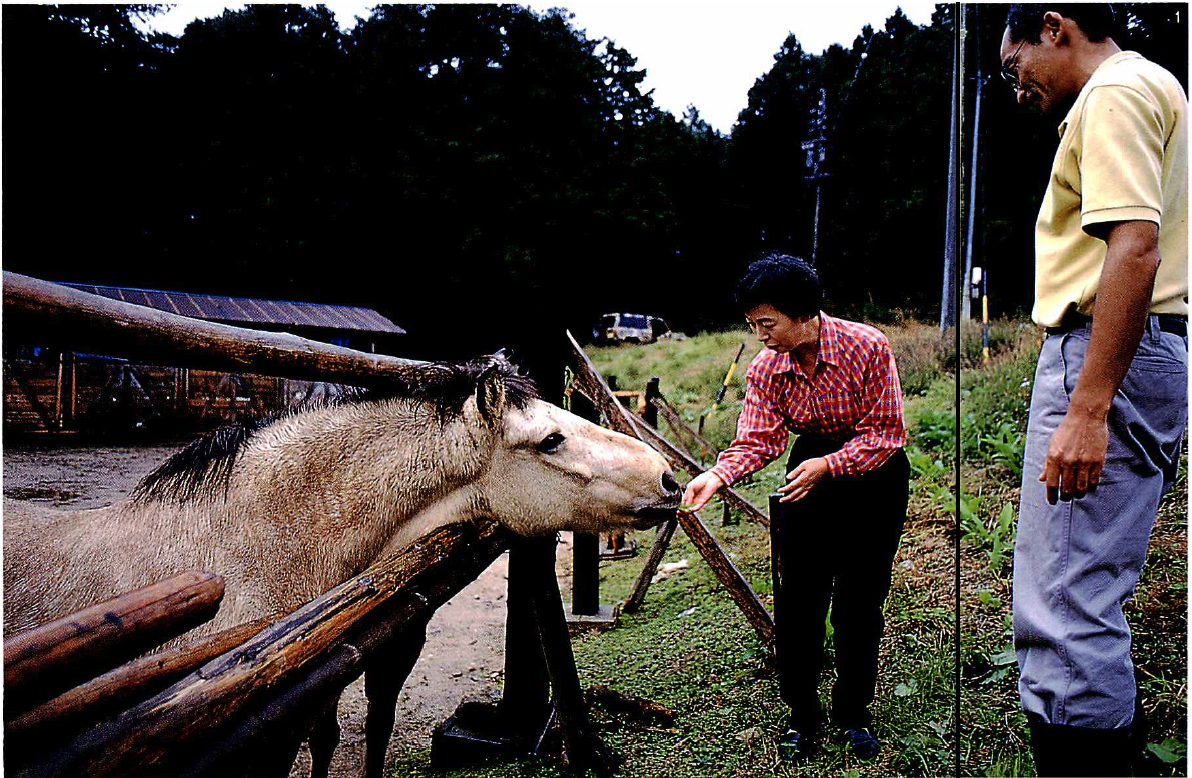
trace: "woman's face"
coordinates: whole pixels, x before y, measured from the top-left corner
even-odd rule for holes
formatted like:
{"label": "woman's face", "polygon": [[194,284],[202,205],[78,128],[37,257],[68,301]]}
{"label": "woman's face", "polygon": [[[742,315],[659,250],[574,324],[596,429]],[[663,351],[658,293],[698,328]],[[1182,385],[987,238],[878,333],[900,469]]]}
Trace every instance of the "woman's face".
{"label": "woman's face", "polygon": [[799,347],[818,343],[819,333],[818,315],[799,318],[793,318],[779,311],[770,304],[761,304],[747,311],[746,318],[750,329],[764,346],[780,353],[787,353]]}

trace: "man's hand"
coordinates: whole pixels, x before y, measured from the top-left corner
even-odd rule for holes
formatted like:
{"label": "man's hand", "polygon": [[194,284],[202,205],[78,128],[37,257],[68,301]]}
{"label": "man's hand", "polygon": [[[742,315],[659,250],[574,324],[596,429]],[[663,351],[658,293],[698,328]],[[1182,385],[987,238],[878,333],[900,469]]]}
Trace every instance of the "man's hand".
{"label": "man's hand", "polygon": [[823,457],[817,457],[802,462],[787,475],[787,483],[776,491],[782,495],[779,502],[794,502],[803,498],[825,477],[829,475],[829,465]]}
{"label": "man's hand", "polygon": [[1094,488],[1099,482],[1107,451],[1108,432],[1106,417],[1081,412],[1071,407],[1050,440],[1048,452],[1038,481],[1046,483],[1046,496],[1049,504],[1055,505],[1058,499],[1066,501],[1083,495]]}
{"label": "man's hand", "polygon": [[705,505],[711,497],[725,485],[721,478],[711,471],[706,471],[687,484],[682,500],[684,508],[691,511],[697,511]]}

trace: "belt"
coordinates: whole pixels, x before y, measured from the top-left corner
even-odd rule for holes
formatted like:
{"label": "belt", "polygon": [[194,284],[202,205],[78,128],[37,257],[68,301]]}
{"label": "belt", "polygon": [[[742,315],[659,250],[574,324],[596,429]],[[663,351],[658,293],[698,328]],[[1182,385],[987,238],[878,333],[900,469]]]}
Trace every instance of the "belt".
{"label": "belt", "polygon": [[[1070,312],[1065,315],[1059,326],[1046,328],[1046,334],[1051,335],[1064,333],[1087,326],[1092,323],[1092,317]],[[1188,326],[1186,318],[1171,314],[1154,314],[1157,318],[1160,331],[1171,333],[1181,337],[1187,337]]]}

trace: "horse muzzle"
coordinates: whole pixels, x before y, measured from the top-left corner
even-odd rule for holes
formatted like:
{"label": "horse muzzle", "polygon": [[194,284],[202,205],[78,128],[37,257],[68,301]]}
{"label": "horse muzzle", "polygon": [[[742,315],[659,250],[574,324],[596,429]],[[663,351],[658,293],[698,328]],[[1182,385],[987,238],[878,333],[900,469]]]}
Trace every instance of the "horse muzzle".
{"label": "horse muzzle", "polygon": [[633,513],[634,520],[633,524],[635,529],[644,530],[657,526],[665,521],[676,519],[679,503],[674,504],[649,506],[636,509]]}

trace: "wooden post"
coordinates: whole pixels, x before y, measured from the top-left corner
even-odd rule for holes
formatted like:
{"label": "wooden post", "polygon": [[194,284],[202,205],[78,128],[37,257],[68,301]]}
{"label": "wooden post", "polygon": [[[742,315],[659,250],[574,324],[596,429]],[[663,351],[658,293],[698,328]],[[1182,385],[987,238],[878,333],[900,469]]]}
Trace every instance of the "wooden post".
{"label": "wooden post", "polygon": [[576,615],[596,615],[600,612],[599,593],[599,539],[596,534],[584,532],[573,532],[573,561],[571,614]]}
{"label": "wooden post", "polygon": [[555,576],[552,553],[548,567],[546,554],[536,560],[537,567],[531,573],[535,582],[532,591],[533,612],[541,647],[553,692],[554,712],[562,733],[564,766],[578,772],[591,768],[603,774],[611,772],[614,762],[610,753],[595,733],[588,718],[572,650],[567,624]]}
{"label": "wooden post", "polygon": [[[615,614],[612,606],[600,604],[600,588],[599,565],[601,553],[599,535],[592,533],[572,532],[572,600],[567,613],[568,622],[574,627],[587,627],[606,628],[615,625]],[[601,413],[588,398],[579,393],[572,393],[571,400],[572,413],[599,424]]]}
{"label": "wooden post", "polygon": [[646,405],[642,418],[648,424],[656,428],[658,427],[658,401],[661,396],[659,388],[660,381],[659,377],[654,376],[647,382],[645,390],[645,399]]}
{"label": "wooden post", "polygon": [[77,354],[72,351],[70,362],[71,369],[70,378],[70,419],[73,426],[76,417],[77,403]]}
{"label": "wooden post", "polygon": [[518,540],[510,550],[508,582],[506,637],[505,644],[505,684],[500,706],[502,713],[512,725],[524,727],[544,727],[549,713],[549,681],[544,658],[538,643],[533,613],[533,589],[539,583],[534,577],[535,563],[541,565],[549,555],[553,569],[555,539],[523,539]]}
{"label": "wooden post", "polygon": [[19,633],[4,641],[4,674],[5,714],[10,717],[27,710],[86,680],[91,679],[135,656],[212,618],[224,593],[224,579],[211,573],[189,572],[130,592],[41,626]]}
{"label": "wooden post", "polygon": [[63,391],[64,369],[64,352],[58,351],[58,358],[55,403],[55,420],[57,429],[61,431],[63,424]]}
{"label": "wooden post", "polygon": [[624,604],[622,610],[629,613],[637,611],[643,602],[646,592],[672,538],[677,525],[677,520],[673,519],[666,522],[658,528],[654,541],[644,566],[635,582],[633,589]]}

